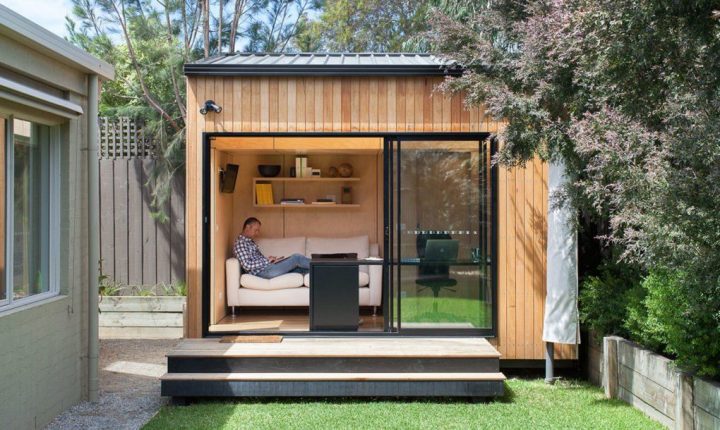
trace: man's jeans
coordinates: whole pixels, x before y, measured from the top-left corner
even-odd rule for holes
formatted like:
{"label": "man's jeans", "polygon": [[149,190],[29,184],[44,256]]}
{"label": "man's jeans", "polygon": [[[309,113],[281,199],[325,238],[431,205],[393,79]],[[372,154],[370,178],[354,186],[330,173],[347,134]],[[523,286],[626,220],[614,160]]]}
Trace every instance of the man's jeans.
{"label": "man's jeans", "polygon": [[308,272],[309,268],[310,259],[300,254],[292,254],[290,257],[277,263],[272,263],[256,275],[257,276],[266,279],[270,279],[291,272],[304,274]]}

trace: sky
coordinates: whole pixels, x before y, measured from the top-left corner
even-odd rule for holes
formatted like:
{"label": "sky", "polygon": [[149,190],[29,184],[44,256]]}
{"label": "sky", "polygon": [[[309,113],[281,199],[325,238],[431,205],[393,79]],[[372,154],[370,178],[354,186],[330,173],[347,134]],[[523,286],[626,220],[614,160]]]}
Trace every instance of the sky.
{"label": "sky", "polygon": [[62,37],[68,36],[65,29],[65,16],[69,14],[72,6],[70,0],[0,0],[1,4],[31,20],[37,24],[45,28]]}

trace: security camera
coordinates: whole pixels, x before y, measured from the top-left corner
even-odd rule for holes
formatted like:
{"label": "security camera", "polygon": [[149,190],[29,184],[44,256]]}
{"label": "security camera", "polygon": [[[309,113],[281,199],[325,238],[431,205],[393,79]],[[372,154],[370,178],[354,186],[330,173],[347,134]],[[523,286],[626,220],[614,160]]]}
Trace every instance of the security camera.
{"label": "security camera", "polygon": [[216,104],[215,103],[215,102],[211,100],[207,100],[204,105],[200,110],[200,114],[205,115],[210,111],[217,113],[219,113],[222,111],[222,107]]}

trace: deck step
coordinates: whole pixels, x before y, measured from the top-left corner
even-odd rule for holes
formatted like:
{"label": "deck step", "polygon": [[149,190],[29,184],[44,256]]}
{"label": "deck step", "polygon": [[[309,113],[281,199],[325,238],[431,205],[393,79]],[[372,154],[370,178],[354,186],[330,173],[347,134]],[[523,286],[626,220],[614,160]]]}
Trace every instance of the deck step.
{"label": "deck step", "polygon": [[170,357],[313,357],[404,358],[416,357],[431,358],[500,358],[500,353],[484,338],[317,338],[297,338],[285,337],[281,343],[222,343],[215,339],[199,339],[185,340],[166,355]]}
{"label": "deck step", "polygon": [[432,338],[380,337],[364,338],[341,336],[317,338],[285,337],[281,343],[222,343],[217,339],[185,340],[167,354],[169,372],[161,378],[161,395],[179,398],[206,397],[473,397],[491,397],[503,395],[505,377],[499,370],[499,353],[486,339],[454,337]]}
{"label": "deck step", "polygon": [[366,373],[379,372],[388,373],[449,372],[499,372],[499,358],[476,358],[400,357],[297,357],[281,356],[277,357],[205,356],[168,356],[168,372],[173,373],[268,373],[279,372],[316,373],[320,372],[335,373]]}
{"label": "deck step", "polygon": [[487,373],[358,373],[352,374],[342,373],[168,373],[161,378],[161,395],[179,398],[210,397],[474,397],[495,397],[504,395],[504,384],[505,376],[499,372]]}
{"label": "deck step", "polygon": [[188,381],[206,380],[211,381],[503,381],[507,378],[502,372],[484,373],[421,373],[167,373],[161,377],[161,381],[177,381],[181,380]]}

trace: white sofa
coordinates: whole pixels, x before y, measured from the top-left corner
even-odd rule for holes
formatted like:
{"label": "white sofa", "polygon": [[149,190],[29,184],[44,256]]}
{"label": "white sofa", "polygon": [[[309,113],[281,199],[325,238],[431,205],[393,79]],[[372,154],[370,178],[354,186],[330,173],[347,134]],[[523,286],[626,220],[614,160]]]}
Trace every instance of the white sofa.
{"label": "white sofa", "polygon": [[[309,306],[309,274],[289,273],[270,279],[265,279],[245,273],[241,274],[239,261],[232,256],[226,260],[226,290],[228,306]],[[344,238],[319,238],[315,237],[269,238],[258,239],[257,243],[264,256],[288,256],[296,252],[311,258],[311,254],[357,253],[359,259],[370,257],[378,257],[378,244],[370,244],[368,236],[359,236]],[[382,295],[382,265],[359,266],[359,305],[364,306],[380,306]]]}

